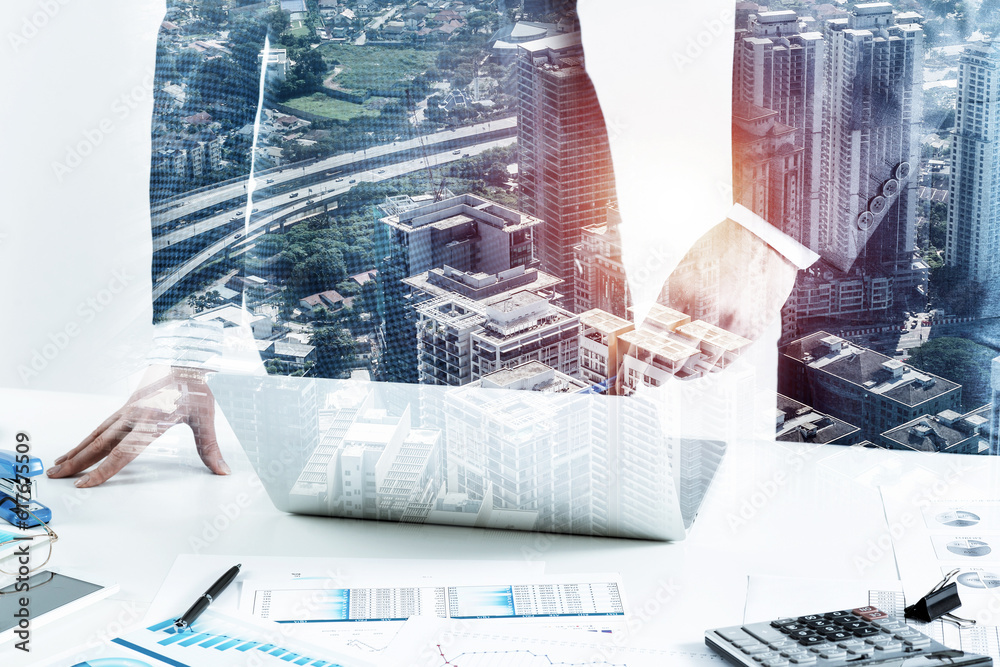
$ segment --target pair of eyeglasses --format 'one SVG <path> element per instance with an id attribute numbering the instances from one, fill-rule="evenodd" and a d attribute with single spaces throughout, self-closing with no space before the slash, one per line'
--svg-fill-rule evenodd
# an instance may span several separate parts
<path id="1" fill-rule="evenodd" d="M 29 550 L 37 539 L 47 538 L 48 552 L 43 563 L 28 570 L 29 575 L 45 567 L 51 558 L 52 552 L 52 546 L 58 539 L 58 535 L 53 531 L 49 525 L 41 520 L 32 512 L 26 508 L 22 508 L 29 515 L 44 529 L 45 533 L 41 533 L 17 536 L 13 539 L 7 540 L 0 542 L 0 549 L 14 542 L 26 542 L 25 537 L 29 537 L 32 539 L 28 543 Z M 0 574 L 11 576 L 17 576 L 23 573 L 17 572 L 9 572 L 0 567 Z M 0 595 L 10 594 L 0 591 Z M 3 500 L 9 500 L 7 497 Z"/>
<path id="2" fill-rule="evenodd" d="M 904 609 L 904 614 L 906 618 L 929 623 L 937 619 L 954 624 L 959 627 L 963 627 L 976 624 L 975 620 L 962 618 L 949 613 L 961 606 L 957 585 L 953 580 L 962 569 L 956 568 L 950 572 L 921 599 Z"/>

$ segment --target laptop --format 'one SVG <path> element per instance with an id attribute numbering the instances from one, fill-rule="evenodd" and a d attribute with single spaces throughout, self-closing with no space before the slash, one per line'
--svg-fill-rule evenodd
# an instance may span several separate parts
<path id="1" fill-rule="evenodd" d="M 501 384 L 452 387 L 350 380 L 218 373 L 210 376 L 210 387 L 276 508 L 286 512 L 334 517 L 659 540 L 680 540 L 691 526 L 730 441 L 735 403 L 747 395 L 737 373 L 722 373 L 624 397 L 582 392 L 565 378 L 537 373 L 528 363 L 511 369 Z"/>

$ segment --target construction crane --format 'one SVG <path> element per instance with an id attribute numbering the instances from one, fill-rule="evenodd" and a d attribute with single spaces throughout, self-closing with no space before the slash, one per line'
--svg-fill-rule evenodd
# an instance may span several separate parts
<path id="1" fill-rule="evenodd" d="M 437 202 L 441 200 L 443 196 L 447 179 L 447 177 L 443 177 L 434 195 L 434 202 Z"/>

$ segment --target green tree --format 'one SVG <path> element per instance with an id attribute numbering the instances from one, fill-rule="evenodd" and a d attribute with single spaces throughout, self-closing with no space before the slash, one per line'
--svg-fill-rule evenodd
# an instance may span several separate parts
<path id="1" fill-rule="evenodd" d="M 963 406 L 966 411 L 970 411 L 989 402 L 990 389 L 989 380 L 992 359 L 997 353 L 988 348 L 966 339 L 954 337 L 941 337 L 929 341 L 914 351 L 910 358 L 910 364 L 919 369 L 945 378 L 963 386 Z"/>
<path id="2" fill-rule="evenodd" d="M 319 377 L 334 378 L 345 377 L 352 368 L 356 367 L 358 362 L 355 350 L 355 341 L 346 330 L 339 327 L 323 327 L 315 330 L 310 338 L 310 343 L 316 347 L 316 361 L 314 375 Z"/>

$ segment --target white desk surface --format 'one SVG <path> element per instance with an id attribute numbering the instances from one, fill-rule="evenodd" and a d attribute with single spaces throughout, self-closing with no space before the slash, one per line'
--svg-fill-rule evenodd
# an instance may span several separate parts
<path id="1" fill-rule="evenodd" d="M 74 647 L 110 639 L 140 621 L 178 553 L 254 556 L 380 557 L 385 558 L 545 560 L 548 572 L 622 572 L 628 608 L 636 615 L 635 640 L 643 644 L 681 649 L 702 643 L 703 629 L 742 623 L 748 574 L 875 581 L 897 578 L 892 551 L 861 563 L 872 542 L 887 534 L 878 485 L 905 485 L 919 491 L 948 474 L 958 460 L 963 462 L 962 490 L 979 496 L 1000 495 L 1000 460 L 844 448 L 765 443 L 731 447 L 687 540 L 667 543 L 346 520 L 290 515 L 276 510 L 262 491 L 232 432 L 219 416 L 219 440 L 233 476 L 212 476 L 196 458 L 189 430 L 178 426 L 107 484 L 90 490 L 76 490 L 71 480 L 41 480 L 38 498 L 53 509 L 53 526 L 59 534 L 51 567 L 98 581 L 118 581 L 121 590 L 111 598 L 32 632 L 30 656 L 14 650 L 10 642 L 0 647 L 4 667 L 30 665 Z M 27 431 L 32 437 L 33 451 L 48 466 L 119 406 L 120 398 L 0 389 L 0 448 L 13 448 L 16 431 Z M 217 536 L 205 527 L 224 514 L 240 493 L 250 500 Z"/>

